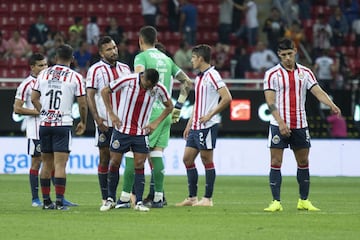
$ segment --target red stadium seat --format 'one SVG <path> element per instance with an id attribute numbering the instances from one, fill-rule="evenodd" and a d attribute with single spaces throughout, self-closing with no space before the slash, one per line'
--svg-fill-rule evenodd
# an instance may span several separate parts
<path id="1" fill-rule="evenodd" d="M 12 3 L 11 5 L 10 3 L 10 8 L 11 14 L 12 16 L 17 17 L 23 16 L 29 14 L 29 4 L 25 3 Z"/>
<path id="2" fill-rule="evenodd" d="M 45 16 L 49 15 L 48 14 L 48 6 L 44 3 L 31 3 L 30 6 L 30 13 L 34 16 L 39 16 L 37 15 L 41 14 Z"/>
<path id="3" fill-rule="evenodd" d="M 246 73 L 245 71 L 245 78 L 248 79 L 261 79 L 265 76 L 264 75 L 263 73 L 254 72 L 250 71 L 252 72 L 247 71 Z"/>
<path id="4" fill-rule="evenodd" d="M 10 15 L 10 11 L 9 4 L 7 3 L 1 3 L 0 6 L 0 16 L 4 17 L 8 17 Z"/>
<path id="5" fill-rule="evenodd" d="M 50 3 L 50 5 L 48 7 L 48 12 L 49 16 L 58 17 L 63 17 L 68 16 L 68 9 L 67 5 L 66 5 L 62 3 Z"/>

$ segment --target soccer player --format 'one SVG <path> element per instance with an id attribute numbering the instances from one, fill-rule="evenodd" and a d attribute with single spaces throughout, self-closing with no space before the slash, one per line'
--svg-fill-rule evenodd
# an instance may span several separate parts
<path id="1" fill-rule="evenodd" d="M 295 61 L 297 50 L 291 40 L 287 39 L 283 39 L 278 46 L 278 55 L 282 62 L 265 72 L 264 79 L 264 92 L 267 105 L 272 115 L 269 128 L 268 147 L 270 148 L 271 162 L 269 181 L 273 200 L 264 211 L 273 212 L 283 210 L 280 200 L 280 193 L 282 180 L 281 171 L 281 167 L 283 159 L 283 150 L 289 146 L 293 150 L 297 164 L 297 180 L 299 187 L 299 193 L 300 197 L 296 208 L 300 210 L 316 211 L 320 210 L 308 200 L 310 182 L 309 169 L 309 159 L 310 137 L 306 115 L 305 107 L 306 95 L 308 90 L 321 102 L 329 106 L 332 112 L 340 116 L 341 112 L 340 110 L 318 84 L 316 79 L 313 73 L 310 69 L 299 64 Z"/>
<path id="2" fill-rule="evenodd" d="M 131 149 L 134 156 L 134 160 L 133 165 L 135 169 L 134 186 L 136 197 L 136 201 L 135 210 L 142 211 L 149 211 L 149 208 L 143 205 L 142 198 L 145 178 L 144 173 L 144 163 L 149 152 L 148 134 L 152 133 L 166 117 L 170 114 L 173 109 L 173 105 L 170 97 L 164 85 L 159 82 L 159 73 L 154 69 L 146 69 L 144 72 L 131 74 L 111 82 L 109 86 L 104 88 L 101 92 L 105 105 L 114 126 L 110 147 L 110 165 L 108 174 L 109 188 L 109 196 L 105 205 L 100 208 L 101 211 L 108 211 L 115 206 L 116 190 L 119 177 L 119 169 L 123 155 Z M 120 91 L 120 103 L 115 115 L 109 99 L 109 93 Z M 155 119 L 149 119 L 152 110 L 153 111 L 156 100 L 160 100 L 165 107 L 160 115 Z"/>
<path id="3" fill-rule="evenodd" d="M 43 198 L 43 209 L 49 209 L 68 210 L 63 202 L 66 185 L 66 166 L 71 148 L 71 134 L 73 122 L 72 113 L 72 107 L 75 96 L 79 106 L 80 120 L 74 132 L 78 135 L 84 134 L 86 128 L 87 112 L 87 105 L 85 88 L 81 74 L 70 69 L 70 65 L 73 60 L 73 50 L 71 46 L 65 44 L 59 46 L 56 50 L 56 63 L 55 65 L 40 72 L 34 85 L 31 97 L 31 101 L 38 112 L 40 112 L 40 134 L 41 152 L 43 164 L 40 175 L 40 182 Z M 50 182 L 51 172 L 54 167 L 55 171 L 54 176 L 54 181 L 56 196 L 56 203 L 54 204 L 50 198 Z"/>
<path id="4" fill-rule="evenodd" d="M 195 99 L 194 110 L 192 116 L 188 122 L 184 131 L 183 135 L 186 140 L 186 145 L 184 153 L 183 160 L 187 173 L 189 196 L 183 201 L 175 205 L 177 206 L 213 206 L 212 196 L 216 175 L 213 159 L 213 149 L 215 149 L 218 127 L 220 120 L 219 113 L 223 111 L 230 104 L 232 97 L 226 85 L 222 79 L 219 73 L 214 67 L 210 65 L 211 61 L 211 46 L 204 44 L 195 46 L 192 50 L 192 56 L 191 61 L 194 69 L 201 71 L 195 79 Z M 204 197 L 199 202 L 197 196 L 198 172 L 195 163 L 195 159 L 199 153 L 203 164 L 205 168 L 205 174 L 206 180 Z"/>
<path id="5" fill-rule="evenodd" d="M 106 86 L 111 82 L 120 77 L 127 75 L 131 73 L 129 66 L 118 61 L 118 49 L 113 39 L 107 35 L 99 39 L 98 44 L 99 55 L 101 56 L 101 60 L 91 66 L 87 72 L 86 85 L 88 106 L 94 120 L 96 128 L 95 137 L 95 143 L 99 150 L 99 155 L 100 159 L 98 167 L 98 177 L 102 198 L 102 205 L 105 203 L 108 196 L 107 176 L 110 158 L 110 151 L 109 149 L 111 136 L 113 129 L 112 123 L 110 118 L 107 114 L 101 95 L 101 89 Z M 116 110 L 119 103 L 116 97 L 116 92 L 110 95 L 112 107 Z"/>
<path id="6" fill-rule="evenodd" d="M 39 200 L 38 191 L 39 182 L 38 177 L 39 171 L 41 164 L 41 151 L 39 135 L 39 111 L 35 109 L 31 101 L 31 96 L 32 88 L 37 77 L 41 70 L 47 68 L 47 60 L 42 54 L 38 53 L 34 53 L 29 59 L 30 71 L 31 69 L 30 75 L 18 86 L 15 97 L 14 106 L 14 113 L 24 115 L 26 116 L 24 120 L 26 124 L 26 136 L 28 140 L 28 154 L 31 155 L 31 165 L 29 173 L 29 177 L 30 185 L 32 196 L 32 206 L 37 207 L 42 206 L 42 202 Z"/>
<path id="7" fill-rule="evenodd" d="M 151 26 L 145 26 L 140 29 L 139 36 L 139 45 L 142 52 L 135 56 L 134 67 L 135 72 L 140 72 L 150 68 L 156 69 L 159 73 L 159 80 L 166 88 L 171 96 L 173 84 L 173 77 L 181 83 L 180 88 L 180 93 L 174 108 L 172 115 L 167 117 L 154 132 L 149 135 L 150 154 L 149 158 L 152 168 L 152 178 L 154 182 L 154 188 L 150 187 L 150 192 L 144 201 L 147 206 L 158 208 L 162 208 L 164 204 L 163 194 L 164 174 L 163 151 L 167 147 L 170 135 L 171 122 L 175 123 L 179 121 L 181 108 L 189 93 L 192 83 L 189 77 L 166 55 L 155 47 L 157 40 L 157 32 L 155 28 Z M 134 174 L 133 160 L 131 152 L 126 154 L 126 165 L 124 175 L 123 189 L 117 207 L 126 206 L 130 199 Z M 150 119 L 152 121 L 160 116 L 164 108 L 159 100 L 154 104 Z"/>

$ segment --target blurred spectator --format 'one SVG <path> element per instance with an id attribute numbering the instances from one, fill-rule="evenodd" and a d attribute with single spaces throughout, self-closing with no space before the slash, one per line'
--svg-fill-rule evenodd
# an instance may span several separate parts
<path id="1" fill-rule="evenodd" d="M 296 21 L 294 21 L 290 26 L 290 27 L 286 29 L 284 36 L 289 39 L 293 40 L 295 46 L 298 50 L 299 52 L 300 48 L 299 47 L 301 43 L 305 41 L 305 35 L 303 30 L 301 27 L 300 23 Z"/>
<path id="2" fill-rule="evenodd" d="M 356 20 L 354 20 L 352 25 L 351 28 L 352 26 L 352 31 L 355 35 L 355 46 L 359 47 L 360 45 L 360 13 L 359 16 Z"/>
<path id="3" fill-rule="evenodd" d="M 155 27 L 156 27 L 157 23 L 156 25 L 158 10 L 158 6 L 156 6 L 162 2 L 162 0 L 141 0 L 142 12 L 142 13 L 144 20 L 144 25 L 149 25 Z"/>
<path id="4" fill-rule="evenodd" d="M 65 43 L 64 39 L 61 34 L 59 34 L 54 36 L 54 46 L 52 48 L 48 49 L 47 53 L 48 65 L 51 66 L 55 64 L 56 62 L 55 55 L 56 57 L 56 48 Z"/>
<path id="5" fill-rule="evenodd" d="M 162 43 L 158 42 L 156 43 L 155 44 L 155 48 L 156 48 L 160 51 L 162 52 L 170 58 L 173 59 L 173 58 L 172 54 L 168 51 Z"/>
<path id="6" fill-rule="evenodd" d="M 348 81 L 346 81 L 352 77 L 352 73 L 351 70 L 348 65 L 347 58 L 343 53 L 339 52 L 338 52 L 335 54 L 334 67 L 335 68 L 334 73 L 335 77 L 334 78 L 335 80 L 334 89 L 340 90 L 344 89 L 348 89 Z"/>
<path id="7" fill-rule="evenodd" d="M 7 57 L 8 49 L 9 49 L 8 44 L 8 43 L 3 37 L 3 35 L 1 31 L 0 32 L 0 59 L 3 59 Z"/>
<path id="8" fill-rule="evenodd" d="M 179 27 L 180 31 L 183 35 L 183 39 L 190 45 L 192 46 L 196 44 L 197 19 L 198 12 L 196 6 L 192 4 L 187 0 L 180 0 L 180 18 Z"/>
<path id="9" fill-rule="evenodd" d="M 245 78 L 245 72 L 253 71 L 252 70 L 250 62 L 250 57 L 248 53 L 246 48 L 244 46 L 240 46 L 235 49 L 235 53 L 233 57 L 232 61 L 236 61 L 235 69 L 234 73 L 234 77 L 237 78 L 241 78 L 239 79 Z"/>
<path id="10" fill-rule="evenodd" d="M 232 14 L 233 15 L 232 20 L 232 32 L 237 32 L 240 28 L 242 24 L 242 21 L 244 14 L 241 10 L 235 7 L 235 4 L 242 5 L 243 5 L 245 0 L 233 0 L 233 3 L 235 3 L 233 7 Z"/>
<path id="11" fill-rule="evenodd" d="M 348 26 L 352 26 L 352 22 L 356 19 L 358 18 L 359 10 L 359 5 L 358 0 L 344 0 L 342 1 L 341 1 L 340 5 L 342 12 L 347 20 Z"/>
<path id="12" fill-rule="evenodd" d="M 192 69 L 192 65 L 191 61 L 192 53 L 191 47 L 189 45 L 186 41 L 182 41 L 179 46 L 179 49 L 175 52 L 174 57 L 174 61 L 180 68 L 186 72 L 191 71 Z"/>
<path id="13" fill-rule="evenodd" d="M 219 41 L 220 43 L 229 45 L 230 44 L 230 40 L 229 38 L 232 31 L 232 20 L 233 20 L 232 16 L 232 12 L 233 6 L 234 4 L 232 0 L 219 0 L 219 20 L 218 35 Z"/>
<path id="14" fill-rule="evenodd" d="M 340 8 L 341 7 L 336 7 L 333 14 L 330 16 L 329 21 L 329 25 L 331 26 L 333 35 L 332 36 L 332 46 L 342 46 L 344 42 L 344 39 L 348 32 L 349 27 L 345 17 L 344 17 Z"/>
<path id="15" fill-rule="evenodd" d="M 56 31 L 58 32 L 49 32 L 48 35 L 47 41 L 42 45 L 44 46 L 46 51 L 48 51 L 50 49 L 54 48 L 55 44 L 55 40 L 59 38 L 61 38 L 63 42 L 64 41 L 64 37 L 62 33 L 63 32 Z"/>
<path id="16" fill-rule="evenodd" d="M 180 9 L 180 5 L 178 0 L 168 0 L 168 20 L 169 30 L 173 32 L 178 32 L 179 30 Z"/>
<path id="17" fill-rule="evenodd" d="M 14 31 L 11 38 L 8 41 L 8 53 L 9 57 L 19 58 L 26 57 L 24 58 L 30 57 L 32 53 L 32 49 L 30 45 L 26 39 L 22 36 L 20 34 L 19 30 L 14 30 Z"/>
<path id="18" fill-rule="evenodd" d="M 74 19 L 74 24 L 73 24 L 70 26 L 68 31 L 69 33 L 74 31 L 75 32 L 79 34 L 77 35 L 81 38 L 83 38 L 85 34 L 85 29 L 83 23 L 83 18 L 78 16 L 75 16 Z"/>
<path id="19" fill-rule="evenodd" d="M 299 22 L 300 21 L 299 16 L 299 6 L 297 2 L 297 0 L 287 0 L 284 6 L 284 10 L 285 12 L 283 16 L 284 16 L 286 23 L 288 26 L 292 24 L 295 21 Z"/>
<path id="20" fill-rule="evenodd" d="M 91 45 L 97 45 L 97 43 L 99 39 L 100 35 L 100 31 L 99 27 L 97 23 L 97 17 L 95 16 L 91 16 L 90 18 L 90 22 L 87 24 L 86 29 L 86 35 L 87 43 Z"/>
<path id="21" fill-rule="evenodd" d="M 246 39 L 249 46 L 255 46 L 257 42 L 258 38 L 258 29 L 259 25 L 258 18 L 258 14 L 257 5 L 255 1 L 249 0 L 245 0 L 244 4 L 240 6 L 236 5 L 234 5 L 236 8 L 241 9 L 244 13 L 245 11 L 245 27 L 241 28 L 236 34 L 238 37 L 242 37 L 246 36 Z"/>
<path id="22" fill-rule="evenodd" d="M 79 43 L 79 47 L 80 46 L 78 50 L 74 51 L 74 62 L 75 70 L 79 72 L 84 76 L 86 73 L 90 65 L 91 54 L 89 50 L 89 46 L 87 42 L 86 41 L 82 41 Z"/>
<path id="23" fill-rule="evenodd" d="M 68 44 L 75 50 L 73 51 L 78 50 L 79 46 L 80 46 L 80 42 L 84 40 L 80 37 L 80 35 L 77 31 L 73 30 L 71 30 L 68 35 L 67 44 Z"/>
<path id="24" fill-rule="evenodd" d="M 315 53 L 315 57 L 316 57 L 321 53 L 323 49 L 329 49 L 331 46 L 332 31 L 331 27 L 326 20 L 324 15 L 320 13 L 317 17 L 315 24 L 313 26 L 313 46 Z"/>
<path id="25" fill-rule="evenodd" d="M 30 26 L 28 32 L 28 42 L 31 44 L 42 44 L 46 42 L 50 30 L 49 26 L 45 23 L 44 18 L 44 16 L 40 14 L 39 16 L 38 14 L 37 22 L 31 25 Z"/>
<path id="26" fill-rule="evenodd" d="M 284 37 L 285 30 L 285 26 L 286 26 L 285 22 L 281 17 L 280 12 L 277 7 L 272 7 L 270 17 L 265 20 L 264 25 L 262 30 L 266 33 L 267 40 L 268 42 L 268 46 L 273 52 L 277 52 L 279 38 L 280 39 Z"/>
<path id="27" fill-rule="evenodd" d="M 299 17 L 300 21 L 311 19 L 311 0 L 298 0 L 299 12 Z"/>
<path id="28" fill-rule="evenodd" d="M 347 126 L 345 118 L 342 116 L 338 116 L 337 114 L 333 114 L 327 117 L 327 122 L 331 125 L 330 128 L 331 129 L 330 133 L 331 137 L 336 138 L 346 138 L 347 136 Z"/>
<path id="29" fill-rule="evenodd" d="M 279 63 L 279 60 L 276 54 L 270 49 L 266 48 L 266 46 L 264 42 L 260 41 L 258 41 L 255 51 L 251 53 L 250 57 L 250 61 L 252 69 L 258 72 L 263 73 L 263 72 Z"/>
<path id="30" fill-rule="evenodd" d="M 118 44 L 117 44 L 119 56 L 118 54 L 118 60 L 123 63 L 127 64 L 131 69 L 132 71 L 133 69 L 133 54 L 129 52 L 129 46 L 128 40 L 124 39 Z"/>
<path id="31" fill-rule="evenodd" d="M 230 70 L 230 58 L 229 51 L 230 49 L 228 45 L 220 44 L 222 43 L 217 43 L 214 50 L 213 55 L 211 58 L 212 60 L 212 65 L 215 66 L 216 69 L 222 71 L 226 70 Z"/>
<path id="32" fill-rule="evenodd" d="M 331 86 L 333 82 L 334 76 L 336 69 L 336 65 L 335 67 L 334 61 L 328 54 L 328 50 L 322 50 L 322 54 L 318 57 L 315 60 L 314 68 L 314 72 L 317 76 L 318 82 L 321 87 L 326 93 L 330 94 L 331 90 Z"/>
<path id="33" fill-rule="evenodd" d="M 126 39 L 126 36 L 124 35 L 124 31 L 122 27 L 118 25 L 117 18 L 113 17 L 112 16 L 109 20 L 109 25 L 107 26 L 105 31 L 107 35 L 111 37 L 115 42 L 117 45 L 124 39 Z"/>

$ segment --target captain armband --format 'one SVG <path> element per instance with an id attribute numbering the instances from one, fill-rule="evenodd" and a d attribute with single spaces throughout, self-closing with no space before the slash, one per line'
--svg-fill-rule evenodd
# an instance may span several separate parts
<path id="1" fill-rule="evenodd" d="M 271 113 L 276 110 L 277 110 L 277 106 L 276 108 L 275 104 L 270 104 L 272 105 L 268 105 L 268 108 L 270 112 Z"/>

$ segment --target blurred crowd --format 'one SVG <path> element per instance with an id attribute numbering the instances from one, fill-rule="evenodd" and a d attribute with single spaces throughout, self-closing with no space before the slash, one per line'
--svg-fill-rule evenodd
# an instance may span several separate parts
<path id="1" fill-rule="evenodd" d="M 303 0 L 275 0 L 266 4 L 267 14 L 260 17 L 258 12 L 264 1 L 248 0 L 204 0 L 200 1 L 182 0 L 141 0 L 141 12 L 143 25 L 151 25 L 157 27 L 160 32 L 168 32 L 180 35 L 175 47 L 169 49 L 165 42 L 168 53 L 181 68 L 188 72 L 192 73 L 191 58 L 191 47 L 199 43 L 210 43 L 213 47 L 212 64 L 222 73 L 224 78 L 262 78 L 264 71 L 278 63 L 277 50 L 277 43 L 280 38 L 287 37 L 293 39 L 298 49 L 298 62 L 313 69 L 325 90 L 350 88 L 347 80 L 359 74 L 360 63 L 357 59 L 360 55 L 360 27 L 359 2 L 355 0 L 323 0 L 319 1 Z M 101 35 L 110 35 L 118 45 L 120 61 L 132 66 L 134 57 L 138 51 L 137 44 L 132 41 L 120 17 L 114 15 L 107 18 L 107 26 L 101 27 L 98 22 L 98 16 L 94 15 L 89 17 L 73 16 L 73 23 L 69 25 L 66 31 L 61 31 L 52 27 L 47 22 L 46 16 L 39 14 L 35 22 L 30 25 L 25 34 L 21 34 L 21 29 L 13 29 L 11 36 L 5 38 L 0 30 L 0 59 L 27 58 L 34 52 L 41 52 L 47 56 L 50 65 L 54 63 L 54 48 L 63 43 L 69 43 L 75 50 L 73 67 L 85 75 L 88 68 L 91 64 L 99 59 L 97 52 L 97 41 Z M 167 21 L 166 28 L 164 29 L 162 20 L 166 17 Z M 209 12 L 216 14 L 209 16 Z"/>

